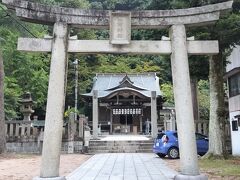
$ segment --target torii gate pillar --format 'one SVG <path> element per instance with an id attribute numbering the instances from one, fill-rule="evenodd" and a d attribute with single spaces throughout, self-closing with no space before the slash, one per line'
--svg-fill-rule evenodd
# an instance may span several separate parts
<path id="1" fill-rule="evenodd" d="M 176 116 L 178 131 L 179 143 L 180 157 L 181 171 L 182 175 L 177 175 L 174 179 L 182 179 L 185 175 L 194 177 L 194 179 L 206 179 L 208 178 L 202 175 L 199 175 L 199 171 L 197 157 L 197 151 L 195 138 L 194 117 L 193 118 L 192 103 L 191 93 L 190 80 L 189 69 L 187 47 L 186 34 L 185 25 L 173 25 L 170 30 L 170 34 L 172 47 L 171 62 L 173 80 L 174 92 L 174 98 L 175 102 Z M 185 142 L 188 142 L 188 146 L 186 146 Z"/>
<path id="2" fill-rule="evenodd" d="M 54 180 L 64 180 L 64 177 L 59 177 L 59 170 L 61 146 L 62 139 L 63 119 L 65 99 L 67 61 L 67 57 L 68 27 L 66 23 L 57 22 L 54 24 L 52 46 L 51 61 L 49 81 L 48 92 L 48 97 L 46 113 L 46 118 L 45 125 L 43 146 L 41 167 L 40 174 L 40 178 L 35 178 L 37 179 L 54 178 Z"/>

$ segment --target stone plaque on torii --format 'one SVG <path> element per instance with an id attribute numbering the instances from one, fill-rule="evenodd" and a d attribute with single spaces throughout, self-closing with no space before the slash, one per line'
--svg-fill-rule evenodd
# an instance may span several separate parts
<path id="1" fill-rule="evenodd" d="M 62 131 L 65 93 L 67 64 L 67 53 L 79 53 L 88 54 L 109 53 L 142 54 L 171 54 L 171 62 L 177 123 L 180 155 L 180 168 L 181 174 L 176 176 L 175 179 L 182 179 L 186 178 L 199 179 L 199 178 L 206 179 L 208 178 L 199 174 L 195 136 L 189 72 L 188 61 L 188 55 L 210 55 L 217 54 L 219 50 L 217 41 L 198 41 L 187 39 L 185 27 L 192 26 L 197 26 L 212 23 L 218 20 L 221 12 L 231 9 L 232 1 L 222 3 L 187 9 L 167 10 L 158 10 L 125 12 L 117 11 L 114 12 L 101 10 L 85 10 L 73 8 L 67 8 L 52 6 L 52 7 L 26 1 L 16 0 L 2 0 L 7 7 L 16 10 L 16 15 L 23 20 L 38 23 L 52 25 L 54 26 L 52 38 L 45 39 L 27 38 L 19 38 L 18 43 L 18 50 L 34 52 L 51 52 L 51 64 L 49 81 L 46 117 L 41 169 L 39 179 L 51 178 L 56 179 L 64 179 L 64 177 L 59 177 L 59 166 Z M 110 36 L 110 40 L 79 40 L 69 38 L 68 31 L 69 27 L 87 28 L 109 28 L 109 25 L 112 30 Z M 170 39 L 163 38 L 161 41 L 131 41 L 129 37 L 132 28 L 139 29 L 151 29 L 170 28 Z M 152 136 L 157 137 L 156 92 L 152 92 L 151 103 L 152 123 Z M 95 122 L 93 122 L 93 137 L 97 136 L 98 113 L 93 113 L 93 120 L 95 117 Z M 93 112 L 98 112 L 98 95 L 96 91 L 93 100 Z"/>

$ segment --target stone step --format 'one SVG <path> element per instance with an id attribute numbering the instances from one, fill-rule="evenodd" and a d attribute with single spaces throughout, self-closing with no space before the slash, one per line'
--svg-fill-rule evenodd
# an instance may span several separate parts
<path id="1" fill-rule="evenodd" d="M 151 147 L 154 145 L 152 144 L 120 144 L 116 145 L 102 144 L 89 144 L 90 148 L 91 146 L 95 147 L 94 146 L 102 147 L 100 146 L 109 147 Z"/>
<path id="2" fill-rule="evenodd" d="M 92 142 L 94 141 L 89 141 L 89 144 L 96 145 L 102 144 L 105 145 L 126 145 L 130 144 L 135 145 L 141 145 L 145 144 L 150 145 L 154 143 L 152 142 L 104 142 L 98 141 Z"/>
<path id="3" fill-rule="evenodd" d="M 96 145 L 100 144 L 109 145 L 126 145 L 130 144 L 135 145 L 141 145 L 145 144 L 149 145 L 153 144 L 153 142 L 149 143 L 150 142 L 146 143 L 133 143 L 129 142 L 117 143 L 111 143 L 97 142 L 91 142 L 90 140 L 89 144 L 91 144 L 95 145 L 96 143 Z"/>
<path id="4" fill-rule="evenodd" d="M 101 150 L 105 151 L 106 150 L 113 151 L 117 150 L 115 151 L 138 151 L 147 150 L 151 150 L 152 152 L 152 148 L 120 148 L 122 149 L 116 148 L 89 148 L 89 151 Z"/>
<path id="5" fill-rule="evenodd" d="M 139 145 L 131 144 L 117 145 L 102 144 L 89 144 L 90 147 L 94 146 L 103 147 L 101 146 L 106 147 L 151 147 L 154 145 L 152 144 L 137 144 Z"/>
<path id="6" fill-rule="evenodd" d="M 89 145 L 88 152 L 91 153 L 150 153 L 152 152 L 153 140 L 133 141 L 105 141 L 95 140 L 91 140 L 89 141 Z"/>
<path id="7" fill-rule="evenodd" d="M 152 153 L 152 149 L 137 150 L 99 150 L 95 149 L 97 150 L 92 151 L 94 150 L 90 150 L 87 152 L 91 154 L 106 153 Z"/>
<path id="8" fill-rule="evenodd" d="M 124 149 L 122 148 L 127 149 L 127 148 L 130 149 L 150 149 L 153 147 L 151 146 L 119 146 L 121 147 L 115 146 L 89 146 L 89 149 L 95 148 L 100 149 Z"/>
<path id="9" fill-rule="evenodd" d="M 109 141 L 95 140 L 90 140 L 90 142 L 95 142 L 110 143 L 130 143 L 128 142 L 135 143 L 150 143 L 155 142 L 153 140 L 149 140 L 135 141 Z"/>

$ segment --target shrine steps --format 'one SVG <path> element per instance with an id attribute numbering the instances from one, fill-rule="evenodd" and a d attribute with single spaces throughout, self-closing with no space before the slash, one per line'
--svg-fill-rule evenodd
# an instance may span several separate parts
<path id="1" fill-rule="evenodd" d="M 89 144 L 88 152 L 93 154 L 102 153 L 151 153 L 152 151 L 153 144 L 153 140 L 148 140 L 130 141 L 109 141 L 95 140 L 91 140 L 90 139 Z"/>

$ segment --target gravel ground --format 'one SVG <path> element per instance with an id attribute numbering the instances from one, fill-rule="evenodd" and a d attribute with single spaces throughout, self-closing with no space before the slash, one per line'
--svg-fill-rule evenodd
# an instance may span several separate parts
<path id="1" fill-rule="evenodd" d="M 28 155 L 10 154 L 0 155 L 0 180 L 32 180 L 33 177 L 38 176 L 39 176 L 40 172 L 40 168 L 41 156 L 37 155 Z M 65 155 L 61 155 L 60 170 L 60 174 L 61 176 L 65 176 L 81 165 L 84 162 L 91 157 L 90 155 L 76 154 L 63 154 Z"/>

